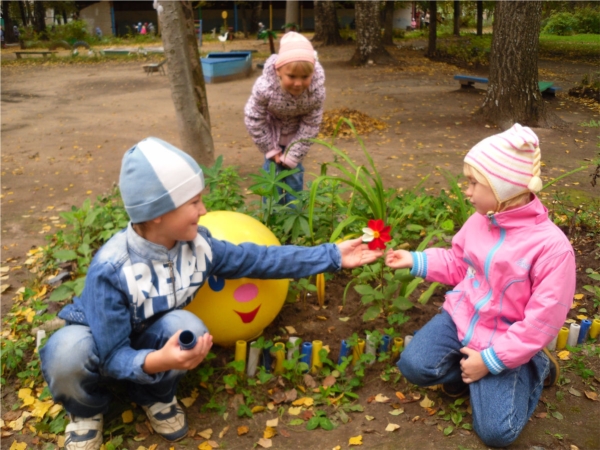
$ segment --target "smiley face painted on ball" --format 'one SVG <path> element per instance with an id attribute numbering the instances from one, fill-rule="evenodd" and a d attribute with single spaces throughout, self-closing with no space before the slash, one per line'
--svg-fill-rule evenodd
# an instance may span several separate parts
<path id="1" fill-rule="evenodd" d="M 286 297 L 289 284 L 289 280 L 264 280 L 244 278 L 238 279 L 225 279 L 212 275 L 197 293 L 193 301 L 186 308 L 201 318 L 212 335 L 214 343 L 224 346 L 233 346 L 237 340 L 250 340 L 260 336 L 265 328 L 273 321 L 281 309 Z M 209 229 L 214 237 L 234 243 L 251 242 L 262 245 L 280 245 L 274 234 L 260 222 L 253 218 L 240 213 L 225 211 L 209 212 L 199 220 L 199 224 Z"/>

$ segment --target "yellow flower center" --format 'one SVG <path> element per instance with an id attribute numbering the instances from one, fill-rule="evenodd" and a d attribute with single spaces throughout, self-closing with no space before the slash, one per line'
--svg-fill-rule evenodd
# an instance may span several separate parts
<path id="1" fill-rule="evenodd" d="M 380 235 L 378 231 L 373 231 L 374 238 L 376 239 L 380 237 Z"/>

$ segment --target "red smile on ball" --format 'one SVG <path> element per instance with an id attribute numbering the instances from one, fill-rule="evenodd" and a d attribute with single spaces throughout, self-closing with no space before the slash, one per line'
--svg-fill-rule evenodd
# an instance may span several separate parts
<path id="1" fill-rule="evenodd" d="M 252 322 L 256 316 L 259 310 L 261 305 L 260 304 L 257 308 L 250 312 L 246 312 L 246 313 L 234 310 L 234 312 L 238 314 L 242 320 L 243 323 L 247 324 Z"/>

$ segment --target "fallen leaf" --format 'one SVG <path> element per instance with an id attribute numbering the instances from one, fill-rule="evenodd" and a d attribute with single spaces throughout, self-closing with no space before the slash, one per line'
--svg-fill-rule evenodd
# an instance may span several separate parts
<path id="1" fill-rule="evenodd" d="M 538 413 L 534 416 L 541 419 L 543 419 L 547 418 L 547 412 L 540 412 L 542 413 Z"/>
<path id="2" fill-rule="evenodd" d="M 570 359 L 569 357 L 570 353 L 568 350 L 564 350 L 560 352 L 556 355 L 562 360 L 568 360 Z"/>
<path id="3" fill-rule="evenodd" d="M 379 403 L 386 403 L 390 401 L 390 399 L 382 394 L 377 394 L 375 397 L 375 401 Z"/>
<path id="4" fill-rule="evenodd" d="M 299 415 L 302 410 L 302 406 L 297 406 L 299 407 L 290 407 L 288 410 L 288 414 L 294 416 Z"/>
<path id="5" fill-rule="evenodd" d="M 581 392 L 572 387 L 571 386 L 568 390 L 571 394 L 577 397 L 581 397 L 582 396 Z"/>
<path id="6" fill-rule="evenodd" d="M 223 438 L 229 429 L 231 427 L 227 426 L 225 427 L 224 427 L 222 431 L 219 434 L 219 438 Z"/>
<path id="7" fill-rule="evenodd" d="M 291 335 L 296 335 L 297 333 L 296 329 L 292 326 L 285 326 L 286 331 Z"/>
<path id="8" fill-rule="evenodd" d="M 357 435 L 359 436 L 351 437 L 349 440 L 349 445 L 354 446 L 362 445 L 363 444 L 362 439 L 362 435 Z"/>
<path id="9" fill-rule="evenodd" d="M 272 437 L 276 436 L 277 432 L 275 429 L 269 426 L 267 426 L 263 432 L 263 438 L 265 439 L 269 439 L 269 441 Z"/>
<path id="10" fill-rule="evenodd" d="M 389 414 L 396 416 L 397 416 L 404 413 L 404 409 L 402 408 L 398 408 L 400 409 L 395 409 L 391 411 L 389 411 Z"/>
<path id="11" fill-rule="evenodd" d="M 374 416 L 366 415 L 365 414 L 365 418 L 367 421 L 371 421 L 375 419 L 375 417 Z"/>
<path id="12" fill-rule="evenodd" d="M 593 401 L 598 401 L 598 395 L 596 392 L 590 391 L 584 391 L 585 394 L 587 398 Z"/>
<path id="13" fill-rule="evenodd" d="M 309 397 L 303 397 L 297 400 L 292 403 L 293 406 L 305 406 L 309 407 L 313 405 L 314 401 L 314 399 Z"/>
<path id="14" fill-rule="evenodd" d="M 261 405 L 255 405 L 251 410 L 251 411 L 254 415 L 256 413 L 263 412 L 266 408 L 266 407 Z"/>
<path id="15" fill-rule="evenodd" d="M 238 436 L 240 436 L 248 433 L 249 431 L 249 427 L 247 426 L 241 426 L 237 428 L 237 432 Z"/>
<path id="16" fill-rule="evenodd" d="M 274 418 L 274 419 L 269 420 L 266 422 L 266 426 L 269 427 L 277 427 L 278 425 L 278 418 Z"/>
<path id="17" fill-rule="evenodd" d="M 10 447 L 10 449 L 8 450 L 26 450 L 27 448 L 27 443 L 22 443 L 15 441 L 14 441 Z"/>
<path id="18" fill-rule="evenodd" d="M 423 400 L 419 403 L 421 407 L 426 408 L 430 408 L 434 406 L 435 404 L 435 402 L 429 399 L 427 395 L 426 395 Z"/>
<path id="19" fill-rule="evenodd" d="M 258 445 L 259 445 L 264 448 L 271 448 L 272 446 L 272 440 L 270 439 L 261 438 L 260 440 L 259 438 Z"/>
<path id="20" fill-rule="evenodd" d="M 575 294 L 573 298 L 576 300 L 580 300 L 583 299 L 584 295 L 585 294 L 578 293 L 580 294 Z"/>
<path id="21" fill-rule="evenodd" d="M 389 422 L 385 429 L 385 431 L 392 432 L 400 428 L 400 425 L 394 424 Z"/>
<path id="22" fill-rule="evenodd" d="M 209 429 L 206 429 L 200 432 L 198 432 L 198 435 L 207 440 L 208 440 L 211 438 L 213 431 L 210 427 Z"/>

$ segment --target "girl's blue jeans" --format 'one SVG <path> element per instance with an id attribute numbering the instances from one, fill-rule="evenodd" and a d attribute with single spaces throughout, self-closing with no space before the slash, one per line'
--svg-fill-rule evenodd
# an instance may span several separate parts
<path id="1" fill-rule="evenodd" d="M 304 168 L 300 162 L 295 168 L 300 170 L 296 173 L 286 177 L 282 181 L 288 185 L 294 192 L 300 192 L 303 190 Z M 285 170 L 290 170 L 290 169 L 269 159 L 265 159 L 263 169 L 267 172 L 269 172 L 270 164 L 273 163 L 276 167 L 276 175 Z M 280 197 L 285 194 L 278 203 L 283 205 L 288 204 L 297 198 L 286 191 L 285 193 L 277 186 L 277 191 Z"/>
<path id="2" fill-rule="evenodd" d="M 516 439 L 533 413 L 539 401 L 545 380 L 549 373 L 550 362 L 545 354 L 540 351 L 527 363 L 513 369 L 508 369 L 497 375 L 490 374 L 469 385 L 474 429 L 485 444 L 492 447 L 505 447 Z M 462 381 L 461 375 L 460 362 L 464 355 L 459 351 L 463 346 L 458 339 L 456 326 L 447 312 L 443 311 L 428 322 L 414 337 L 402 353 L 397 365 L 402 374 L 409 382 L 421 386 L 428 386 Z"/>
<path id="3" fill-rule="evenodd" d="M 112 396 L 106 386 L 111 383 L 123 382 L 103 376 L 94 340 L 89 327 L 81 325 L 69 325 L 60 329 L 49 338 L 45 346 L 39 349 L 42 363 L 42 370 L 54 400 L 62 403 L 68 413 L 85 418 L 107 412 Z M 177 330 L 189 330 L 200 336 L 206 333 L 207 329 L 201 320 L 191 312 L 182 310 L 174 310 L 165 314 L 142 332 L 131 336 L 131 346 L 135 349 L 160 349 Z M 185 375 L 186 371 L 172 370 L 165 373 L 158 383 L 150 384 L 138 384 L 129 380 L 127 387 L 131 400 L 142 406 L 150 405 L 157 402 L 166 403 L 171 401 L 176 392 L 178 382 Z"/>

